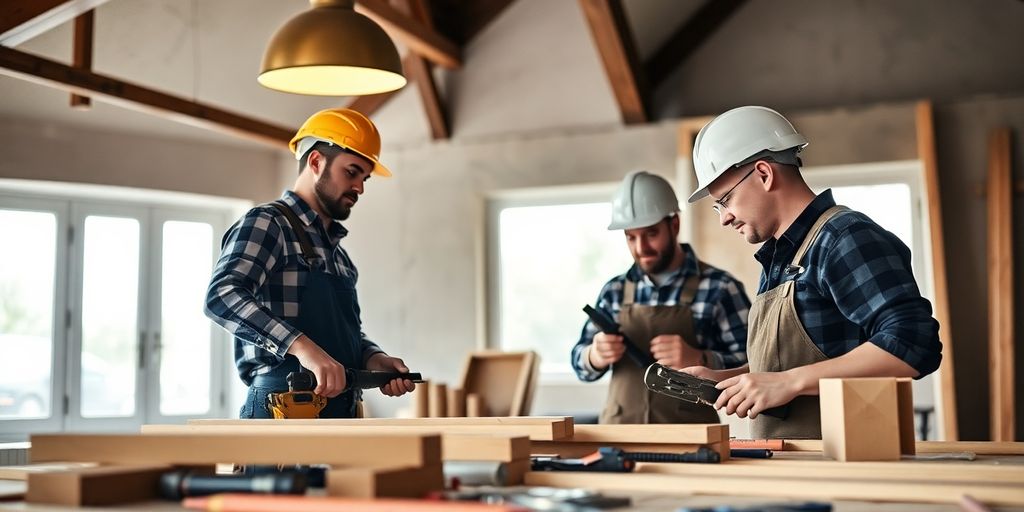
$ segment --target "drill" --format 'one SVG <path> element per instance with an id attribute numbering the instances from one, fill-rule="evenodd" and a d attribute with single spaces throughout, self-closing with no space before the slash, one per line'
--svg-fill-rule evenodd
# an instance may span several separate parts
<path id="1" fill-rule="evenodd" d="M 275 419 L 310 419 L 317 418 L 320 412 L 327 405 L 327 398 L 313 392 L 317 385 L 315 376 L 307 370 L 302 370 L 289 373 L 286 379 L 288 384 L 288 392 L 270 393 L 268 397 L 268 402 Z M 420 373 L 407 373 L 380 371 L 346 369 L 346 385 L 345 392 L 355 389 L 370 389 L 380 387 L 395 379 L 407 379 L 417 383 L 424 382 Z"/>

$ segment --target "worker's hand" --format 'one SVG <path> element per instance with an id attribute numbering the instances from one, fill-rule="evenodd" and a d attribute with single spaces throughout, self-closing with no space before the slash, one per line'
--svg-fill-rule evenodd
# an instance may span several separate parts
<path id="1" fill-rule="evenodd" d="M 659 364 L 675 369 L 704 364 L 703 354 L 701 350 L 693 347 L 684 341 L 681 336 L 673 334 L 663 334 L 654 337 L 651 341 L 650 346 L 650 352 Z"/>
<path id="2" fill-rule="evenodd" d="M 595 336 L 588 355 L 590 363 L 595 369 L 602 370 L 621 359 L 625 351 L 623 336 L 598 332 Z"/>
<path id="3" fill-rule="evenodd" d="M 300 365 L 313 373 L 317 383 L 314 393 L 330 398 L 339 395 L 346 387 L 345 367 L 329 355 L 311 339 L 304 335 L 300 335 L 288 349 L 288 353 L 294 355 L 298 360 Z"/>
<path id="4" fill-rule="evenodd" d="M 402 359 L 379 352 L 370 357 L 367 361 L 366 366 L 368 370 L 408 373 L 409 369 L 404 363 Z M 415 389 L 415 383 L 408 379 L 394 379 L 380 388 L 381 392 L 388 396 L 400 396 Z"/>
<path id="5" fill-rule="evenodd" d="M 717 410 L 725 407 L 726 414 L 735 414 L 742 418 L 749 417 L 754 418 L 763 411 L 768 409 L 786 404 L 798 395 L 799 391 L 796 380 L 781 372 L 760 372 L 743 374 L 723 380 L 715 386 L 723 391 L 714 405 Z"/>

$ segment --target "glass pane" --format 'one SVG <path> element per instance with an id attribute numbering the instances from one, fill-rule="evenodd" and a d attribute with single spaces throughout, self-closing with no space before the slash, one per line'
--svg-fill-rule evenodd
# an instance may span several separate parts
<path id="1" fill-rule="evenodd" d="M 81 415 L 85 417 L 116 417 L 133 415 L 135 410 L 136 370 L 138 334 L 138 292 L 140 229 L 137 219 L 96 216 L 90 216 L 85 219 L 82 302 Z"/>
<path id="2" fill-rule="evenodd" d="M 0 251 L 0 355 L 0 419 L 21 419 L 49 417 L 51 413 L 52 337 L 57 224 L 55 215 L 44 212 L 0 210 L 0 240 L 4 241 L 5 248 Z"/>
<path id="3" fill-rule="evenodd" d="M 162 326 L 160 380 L 160 413 L 165 415 L 204 414 L 210 409 L 211 322 L 203 315 L 204 298 L 212 270 L 213 228 L 207 223 L 169 221 L 163 224 L 161 306 Z"/>
<path id="4" fill-rule="evenodd" d="M 500 253 L 500 345 L 503 350 L 536 350 L 541 356 L 543 373 L 571 373 L 570 358 L 571 348 L 578 339 L 586 317 L 581 310 L 585 304 L 593 304 L 604 284 L 612 277 L 626 271 L 632 262 L 621 231 L 608 231 L 605 224 L 611 213 L 609 203 L 504 208 L 499 219 Z"/>

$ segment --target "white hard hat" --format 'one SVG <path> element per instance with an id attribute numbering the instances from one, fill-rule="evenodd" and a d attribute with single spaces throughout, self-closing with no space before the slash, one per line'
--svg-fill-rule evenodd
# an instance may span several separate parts
<path id="1" fill-rule="evenodd" d="M 656 224 L 666 217 L 680 211 L 678 200 L 669 182 L 660 176 L 644 171 L 635 171 L 628 174 L 623 180 L 613 198 L 612 205 L 612 220 L 607 230 L 633 229 L 646 227 Z"/>
<path id="2" fill-rule="evenodd" d="M 759 106 L 745 106 L 730 110 L 718 116 L 702 128 L 696 138 L 693 151 L 693 163 L 698 181 L 698 188 L 688 199 L 689 204 L 709 195 L 708 186 L 730 168 L 751 162 L 753 157 L 761 158 L 765 154 L 771 154 L 793 149 L 787 161 L 780 162 L 798 165 L 795 154 L 809 142 L 799 133 L 787 119 L 774 110 Z"/>

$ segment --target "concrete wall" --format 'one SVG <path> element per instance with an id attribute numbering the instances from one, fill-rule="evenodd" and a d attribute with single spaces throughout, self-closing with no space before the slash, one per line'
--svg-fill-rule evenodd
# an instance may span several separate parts
<path id="1" fill-rule="evenodd" d="M 257 148 L 217 145 L 156 136 L 89 130 L 69 125 L 19 119 L 3 118 L 0 124 L 0 177 L 107 185 L 183 192 L 244 199 L 259 202 L 275 198 L 281 193 L 280 155 L 278 151 Z"/>

